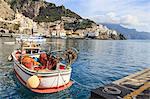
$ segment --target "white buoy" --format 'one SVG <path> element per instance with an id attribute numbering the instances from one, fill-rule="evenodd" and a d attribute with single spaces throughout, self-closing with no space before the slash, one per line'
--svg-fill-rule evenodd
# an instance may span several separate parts
<path id="1" fill-rule="evenodd" d="M 31 88 L 37 88 L 39 86 L 40 82 L 39 78 L 35 75 L 31 76 L 27 81 L 27 85 Z"/>
<path id="2" fill-rule="evenodd" d="M 16 42 L 3 42 L 3 44 L 12 45 L 16 44 L 14 43 Z"/>
<path id="3" fill-rule="evenodd" d="M 9 55 L 8 57 L 8 61 L 12 61 L 13 59 L 12 55 Z"/>

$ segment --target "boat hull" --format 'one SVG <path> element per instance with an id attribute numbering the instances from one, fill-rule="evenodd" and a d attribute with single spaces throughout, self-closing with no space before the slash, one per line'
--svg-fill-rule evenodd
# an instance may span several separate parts
<path id="1" fill-rule="evenodd" d="M 39 93 L 51 93 L 60 91 L 70 87 L 72 84 L 72 82 L 70 80 L 71 72 L 71 68 L 66 70 L 54 70 L 47 72 L 38 72 L 31 70 L 30 70 L 23 65 L 20 64 L 15 58 L 13 54 L 12 54 L 14 62 L 14 70 L 17 77 L 21 83 L 27 87 L 32 91 Z M 40 82 L 39 86 L 38 87 L 33 89 L 28 86 L 28 79 L 33 76 L 34 75 L 35 75 L 39 78 Z"/>
<path id="2" fill-rule="evenodd" d="M 46 39 L 44 38 L 39 38 L 41 39 L 36 38 L 32 38 L 28 37 L 30 38 L 21 38 L 23 39 L 19 38 L 16 38 L 16 41 L 20 42 L 22 39 L 22 41 L 35 42 L 46 42 Z"/>
<path id="3" fill-rule="evenodd" d="M 46 39 L 40 39 L 42 40 L 36 39 L 32 40 L 34 39 L 16 39 L 16 41 L 22 41 L 20 40 L 27 41 L 32 42 L 30 41 L 37 42 L 46 42 Z"/>
<path id="4" fill-rule="evenodd" d="M 35 89 L 28 88 L 32 91 L 38 93 L 53 93 L 61 91 L 66 89 L 70 87 L 71 85 L 72 87 L 73 81 L 69 81 L 68 83 L 62 86 L 56 87 L 51 88 L 53 87 L 49 88 L 40 89 L 42 88 L 38 89 L 39 88 Z M 26 84 L 16 72 L 14 69 L 14 73 L 15 71 L 16 76 L 21 83 L 26 87 L 28 86 Z"/>

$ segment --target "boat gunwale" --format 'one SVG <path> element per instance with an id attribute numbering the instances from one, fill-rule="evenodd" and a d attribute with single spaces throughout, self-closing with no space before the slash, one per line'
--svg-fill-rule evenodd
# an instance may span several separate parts
<path id="1" fill-rule="evenodd" d="M 35 74 L 39 76 L 54 76 L 55 75 L 61 73 L 61 75 L 68 74 L 70 74 L 72 69 L 70 68 L 66 70 L 54 70 L 46 72 L 43 72 L 31 70 L 27 68 L 23 65 L 22 66 L 16 58 L 14 54 L 15 52 L 15 50 L 12 54 L 12 56 L 16 65 L 23 71 L 31 75 Z M 46 75 L 46 74 L 47 74 L 48 75 Z"/>

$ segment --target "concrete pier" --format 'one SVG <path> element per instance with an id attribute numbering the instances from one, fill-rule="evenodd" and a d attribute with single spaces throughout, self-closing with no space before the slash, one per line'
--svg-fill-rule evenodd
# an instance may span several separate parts
<path id="1" fill-rule="evenodd" d="M 128 76 L 113 82 L 110 84 L 106 85 L 102 87 L 97 88 L 91 91 L 91 95 L 90 99 L 150 99 L 150 68 L 146 69 L 144 69 L 144 70 Z"/>

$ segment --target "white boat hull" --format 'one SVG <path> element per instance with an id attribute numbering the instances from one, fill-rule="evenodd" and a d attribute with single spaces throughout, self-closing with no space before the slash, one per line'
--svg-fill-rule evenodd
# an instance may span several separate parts
<path id="1" fill-rule="evenodd" d="M 36 42 L 46 42 L 46 39 L 22 39 L 23 41 Z M 21 39 L 16 39 L 16 41 L 21 41 Z"/>
<path id="2" fill-rule="evenodd" d="M 40 39 L 36 38 L 32 38 L 28 37 L 30 38 L 16 38 L 16 41 L 20 42 L 22 39 L 22 41 L 35 42 L 46 42 L 46 39 L 44 38 L 38 38 Z"/>
<path id="3" fill-rule="evenodd" d="M 20 64 L 17 60 L 15 56 L 15 54 L 12 54 L 14 62 L 14 70 L 17 77 L 19 78 L 20 82 L 24 83 L 24 85 L 28 87 L 27 84 L 28 79 L 32 76 L 35 75 L 39 78 L 40 82 L 39 86 L 36 88 L 39 89 L 54 88 L 56 88 L 67 85 L 70 81 L 71 71 L 71 67 L 70 69 L 62 70 L 52 70 L 48 72 L 37 72 L 33 70 L 30 70 L 23 65 Z"/>

